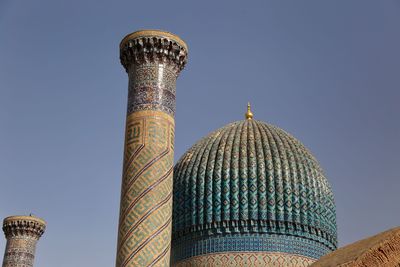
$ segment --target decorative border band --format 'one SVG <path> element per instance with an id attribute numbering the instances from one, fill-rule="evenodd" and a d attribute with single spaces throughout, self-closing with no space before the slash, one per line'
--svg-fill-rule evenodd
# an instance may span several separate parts
<path id="1" fill-rule="evenodd" d="M 301 255 L 310 258 L 317 259 L 326 254 L 332 251 L 325 246 L 315 241 L 295 236 L 275 235 L 223 235 L 219 236 L 195 240 L 186 240 L 172 243 L 172 256 L 173 262 L 177 262 L 189 258 L 200 255 L 224 252 L 280 252 Z"/>

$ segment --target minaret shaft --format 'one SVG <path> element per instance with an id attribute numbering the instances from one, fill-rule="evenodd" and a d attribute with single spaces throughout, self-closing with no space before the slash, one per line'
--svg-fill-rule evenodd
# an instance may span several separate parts
<path id="1" fill-rule="evenodd" d="M 140 31 L 127 36 L 121 43 L 121 61 L 129 75 L 128 100 L 123 170 L 116 267 L 135 266 L 169 266 L 172 216 L 172 188 L 173 170 L 174 134 L 175 90 L 176 78 L 186 62 L 186 45 L 176 36 L 161 31 Z"/>
<path id="2" fill-rule="evenodd" d="M 34 260 L 37 241 L 36 239 L 27 237 L 12 237 L 7 240 L 7 242 L 3 262 L 3 267 L 15 267 L 13 266 L 29 267 L 33 266 Z"/>

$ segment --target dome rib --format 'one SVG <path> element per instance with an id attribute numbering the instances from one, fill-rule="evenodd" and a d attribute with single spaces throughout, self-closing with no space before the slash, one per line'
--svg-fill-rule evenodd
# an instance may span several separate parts
<path id="1" fill-rule="evenodd" d="M 240 203 L 239 196 L 239 159 L 238 159 L 240 144 L 240 133 L 242 130 L 243 125 L 240 125 L 236 130 L 234 137 L 231 155 L 230 180 L 230 218 L 236 231 L 238 229 L 238 225 L 235 223 L 240 219 L 239 214 L 239 201 Z M 238 128 L 240 127 L 242 128 L 239 131 Z"/>
<path id="2" fill-rule="evenodd" d="M 257 179 L 258 197 L 257 195 L 258 205 L 258 219 L 263 220 L 267 220 L 267 182 L 266 178 L 265 159 L 263 148 L 262 140 L 260 131 L 256 123 L 251 123 L 253 124 L 254 138 L 255 150 L 255 154 L 257 165 L 257 170 L 256 175 Z"/>
<path id="3" fill-rule="evenodd" d="M 190 220 L 184 219 L 184 229 L 188 229 L 192 226 L 197 224 L 196 218 L 197 218 L 197 176 L 194 174 L 196 166 L 196 162 L 201 158 L 202 154 L 201 150 L 205 149 L 199 144 L 195 151 L 195 157 L 190 162 L 187 168 L 183 177 L 181 176 L 183 179 L 188 180 L 190 196 L 189 194 L 187 197 L 190 201 L 186 201 L 181 203 L 185 206 L 185 210 L 176 217 L 181 216 L 187 218 L 188 213 L 190 216 Z M 190 205 L 186 208 L 188 204 Z M 180 191 L 180 189 L 177 190 Z"/>
<path id="4" fill-rule="evenodd" d="M 249 193 L 248 182 L 249 179 L 248 174 L 248 168 L 247 161 L 248 155 L 247 151 L 248 139 L 247 140 L 248 125 L 247 120 L 243 125 L 243 127 L 240 133 L 239 161 L 239 218 L 240 222 L 249 220 L 249 201 L 248 197 Z"/>
<path id="5" fill-rule="evenodd" d="M 205 176 L 206 172 L 206 168 L 211 147 L 215 140 L 215 134 L 211 137 L 213 138 L 208 138 L 207 143 L 201 157 L 197 170 L 197 175 L 200 179 L 197 180 L 198 196 L 197 198 L 198 206 L 197 210 L 198 214 L 198 218 L 197 223 L 203 227 L 206 222 L 206 217 L 207 209 L 206 211 L 207 203 L 206 180 L 207 177 Z"/>
<path id="6" fill-rule="evenodd" d="M 219 194 L 219 188 L 217 184 L 220 180 L 218 176 L 217 171 L 215 171 L 215 165 L 217 153 L 218 148 L 222 137 L 225 133 L 220 133 L 217 137 L 212 144 L 210 148 L 210 153 L 207 162 L 207 168 L 205 173 L 206 177 L 206 190 L 205 188 L 206 196 L 206 207 L 205 205 L 206 213 L 206 223 L 209 224 L 213 222 L 216 213 L 214 205 L 216 198 L 215 194 Z"/>
<path id="7" fill-rule="evenodd" d="M 312 188 L 313 190 L 312 184 L 310 180 L 310 173 L 307 164 L 307 160 L 304 154 L 304 151 L 300 151 L 302 158 L 302 163 L 304 167 L 305 175 L 305 182 L 306 200 L 307 204 L 306 208 L 307 214 L 307 225 L 312 227 L 309 227 L 309 232 L 313 232 L 314 222 L 314 213 L 312 209 L 313 203 L 313 193 Z"/>
<path id="8" fill-rule="evenodd" d="M 287 220 L 297 222 L 296 213 L 296 208 L 293 208 L 296 202 L 297 195 L 295 178 L 296 180 L 296 170 L 294 164 L 293 157 L 293 153 L 288 143 L 287 139 L 283 137 L 280 131 L 276 131 L 278 137 L 282 143 L 283 147 L 285 161 L 287 165 L 285 169 L 287 169 L 286 174 L 287 178 L 286 179 L 287 185 L 285 191 L 288 196 L 286 202 L 286 206 L 287 212 L 289 216 L 288 216 Z M 291 224 L 289 227 L 292 228 Z"/>
<path id="9" fill-rule="evenodd" d="M 223 217 L 223 222 L 229 221 L 231 218 L 231 213 L 230 209 L 231 203 L 231 186 L 232 188 L 230 177 L 231 163 L 233 147 L 234 138 L 236 134 L 237 128 L 232 126 L 229 129 L 229 133 L 228 137 L 226 141 L 226 145 L 223 153 L 222 174 L 222 178 L 223 182 L 222 191 L 223 193 L 221 199 L 223 214 L 222 219 Z"/>
<path id="10" fill-rule="evenodd" d="M 258 188 L 257 171 L 257 162 L 255 144 L 254 129 L 252 120 L 247 120 L 248 124 L 248 134 L 247 132 L 248 140 L 247 166 L 248 172 L 248 188 L 249 192 L 248 196 L 249 210 L 249 218 L 252 222 L 252 227 L 254 222 L 255 222 L 259 219 L 258 214 L 258 202 L 259 204 L 258 192 L 259 186 Z"/>
<path id="11" fill-rule="evenodd" d="M 278 146 L 274 138 L 269 129 L 266 125 L 262 125 L 267 135 L 271 150 L 273 167 L 274 172 L 275 194 L 275 213 L 276 221 L 278 222 L 278 226 L 283 226 L 281 225 L 284 220 L 284 207 L 283 190 L 282 169 L 282 165 L 280 156 Z"/>
<path id="12" fill-rule="evenodd" d="M 300 188 L 301 180 L 303 175 L 303 171 L 302 166 L 298 164 L 299 160 L 297 153 L 294 153 L 295 148 L 294 150 L 293 144 L 290 139 L 285 139 L 287 146 L 287 150 L 290 154 L 291 162 L 291 172 L 293 187 L 294 188 L 293 193 L 293 200 L 292 198 L 294 210 L 293 219 L 295 223 L 302 223 L 302 218 L 300 210 L 301 205 L 300 194 L 301 189 Z"/>
<path id="13" fill-rule="evenodd" d="M 185 190 L 190 187 L 183 184 L 187 181 L 182 179 L 177 179 L 173 184 L 173 190 L 174 194 L 173 198 L 175 203 L 180 203 L 176 205 L 173 205 L 173 214 L 174 226 L 178 228 L 180 228 L 182 223 L 185 219 L 184 217 L 176 216 L 174 215 L 181 213 L 182 205 L 185 198 L 185 196 L 182 196 L 182 191 L 176 189 L 181 188 L 185 188 Z M 192 154 L 191 154 L 189 150 L 182 158 L 182 160 L 178 162 L 174 168 L 174 174 L 178 177 L 180 177 L 181 173 L 186 171 L 188 165 Z"/>
<path id="14" fill-rule="evenodd" d="M 284 214 L 284 218 L 285 222 L 290 222 L 293 220 L 292 217 L 292 209 L 291 202 L 292 188 L 290 179 L 289 168 L 289 162 L 287 156 L 287 150 L 284 144 L 284 141 L 280 138 L 279 133 L 280 132 L 275 130 L 274 133 L 274 138 L 278 145 L 279 153 L 282 165 L 282 170 L 283 192 L 283 196 Z"/>
<path id="15" fill-rule="evenodd" d="M 299 146 L 298 144 L 294 143 L 294 147 L 299 158 L 299 163 L 298 161 L 299 166 L 301 169 L 300 174 L 301 172 L 301 181 L 299 184 L 301 188 L 300 193 L 301 199 L 302 199 L 300 208 L 300 212 L 303 214 L 302 219 L 302 225 L 308 225 L 310 224 L 309 217 L 309 191 L 308 186 L 309 183 L 307 178 L 309 175 L 307 169 L 304 164 L 305 160 L 303 152 Z"/>
<path id="16" fill-rule="evenodd" d="M 197 175 L 198 167 L 199 165 L 205 149 L 205 146 L 199 144 L 198 150 L 196 152 L 196 157 L 194 161 L 192 161 L 189 170 L 190 175 L 182 178 L 186 179 L 190 179 L 190 183 L 188 183 L 192 186 L 190 187 L 191 195 L 187 197 L 192 201 L 190 201 L 191 205 L 190 213 L 191 215 L 191 220 L 189 225 L 189 221 L 185 222 L 186 227 L 190 227 L 195 226 L 202 223 L 198 221 L 198 210 L 200 210 L 198 201 L 199 195 L 199 189 Z M 185 213 L 181 214 L 183 215 L 179 214 L 179 216 L 185 216 Z M 210 139 L 206 137 L 204 141 Z M 189 209 L 188 211 L 185 212 L 189 212 Z"/>
<path id="17" fill-rule="evenodd" d="M 213 162 L 214 168 L 214 170 L 212 176 L 213 183 L 212 192 L 212 208 L 213 212 L 212 216 L 211 221 L 220 221 L 221 219 L 221 184 L 222 182 L 221 177 L 222 167 L 220 163 L 221 151 L 221 145 L 224 145 L 224 141 L 228 133 L 224 132 L 219 138 L 218 144 L 215 150 L 214 154 L 215 154 Z"/>
<path id="18" fill-rule="evenodd" d="M 321 202 L 320 182 L 318 178 L 320 176 L 317 174 L 317 170 L 314 165 L 314 162 L 310 160 L 309 163 L 309 168 L 313 176 L 313 181 L 315 189 L 314 197 L 315 199 L 315 213 L 316 221 L 315 219 L 316 229 L 318 230 L 322 230 L 323 218 L 321 212 L 320 202 Z"/>
<path id="19" fill-rule="evenodd" d="M 275 202 L 276 204 L 275 196 L 275 192 L 274 169 L 273 165 L 274 166 L 272 158 L 272 152 L 271 150 L 269 141 L 264 128 L 263 128 L 261 124 L 257 124 L 257 128 L 258 128 L 261 134 L 261 142 L 263 146 L 265 158 L 265 163 L 266 169 L 265 169 L 267 181 L 267 189 L 266 193 L 267 197 L 267 220 L 271 220 L 274 221 L 276 220 L 275 213 Z M 263 129 L 263 131 L 260 130 Z"/>

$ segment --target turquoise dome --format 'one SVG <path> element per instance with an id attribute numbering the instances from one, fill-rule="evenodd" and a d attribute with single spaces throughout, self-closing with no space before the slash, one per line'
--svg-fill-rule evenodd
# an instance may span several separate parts
<path id="1" fill-rule="evenodd" d="M 252 119 L 232 123 L 215 131 L 199 141 L 185 153 L 177 163 L 174 170 L 173 209 L 173 236 L 172 246 L 173 262 L 204 253 L 211 245 L 204 245 L 207 239 L 213 238 L 224 239 L 240 237 L 263 238 L 262 245 L 239 248 L 244 241 L 240 239 L 234 248 L 238 250 L 258 249 L 273 250 L 304 255 L 313 258 L 317 258 L 337 248 L 337 239 L 335 205 L 331 187 L 316 159 L 302 143 L 280 128 Z M 298 248 L 294 250 L 290 247 L 292 239 L 296 239 Z M 224 250 L 227 243 L 217 248 L 211 248 L 210 251 Z M 198 248 L 201 241 L 205 248 Z M 306 246 L 308 251 L 303 253 Z M 273 245 L 265 244 L 269 242 Z"/>

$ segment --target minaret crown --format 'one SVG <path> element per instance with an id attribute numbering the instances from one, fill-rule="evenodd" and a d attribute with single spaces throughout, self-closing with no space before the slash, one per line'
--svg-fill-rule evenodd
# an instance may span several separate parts
<path id="1" fill-rule="evenodd" d="M 3 230 L 5 234 L 6 238 L 18 236 L 29 236 L 38 239 L 41 237 L 44 232 L 46 227 L 46 223 L 44 220 L 34 216 L 11 216 L 4 219 L 3 224 Z"/>
<path id="2" fill-rule="evenodd" d="M 178 73 L 183 69 L 187 61 L 188 49 L 186 43 L 178 36 L 168 32 L 157 30 L 140 30 L 132 33 L 123 38 L 120 44 L 120 56 L 121 64 L 123 65 L 127 72 L 132 64 L 143 64 L 149 62 L 158 62 L 162 63 L 166 62 L 171 63 Z"/>

